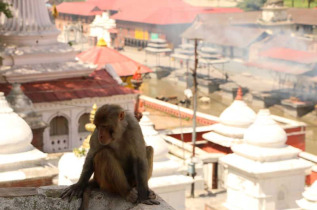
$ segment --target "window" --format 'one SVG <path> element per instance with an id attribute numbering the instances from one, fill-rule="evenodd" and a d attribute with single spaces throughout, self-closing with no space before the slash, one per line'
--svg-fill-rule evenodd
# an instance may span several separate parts
<path id="1" fill-rule="evenodd" d="M 50 123 L 50 136 L 61 135 L 68 135 L 68 122 L 66 118 L 62 116 L 58 116 L 54 118 L 53 118 Z"/>

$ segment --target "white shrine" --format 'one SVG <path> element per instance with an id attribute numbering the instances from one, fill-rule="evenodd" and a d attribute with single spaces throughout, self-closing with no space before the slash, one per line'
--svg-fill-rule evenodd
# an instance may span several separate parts
<path id="1" fill-rule="evenodd" d="M 104 12 L 100 15 L 96 15 L 94 20 L 90 25 L 90 36 L 97 37 L 97 40 L 104 39 L 107 44 L 107 46 L 110 46 L 110 48 L 113 44 L 111 38 L 111 36 L 110 31 L 115 29 L 116 25 L 115 20 L 111 19 L 110 20 L 109 14 L 108 12 Z"/>
<path id="2" fill-rule="evenodd" d="M 214 148 L 223 152 L 218 156 L 220 157 L 232 152 L 230 149 L 233 144 L 239 144 L 243 142 L 243 138 L 244 134 L 247 129 L 254 121 L 256 117 L 256 113 L 243 101 L 241 88 L 239 86 L 237 93 L 237 95 L 233 103 L 222 112 L 219 118 L 219 123 L 216 123 L 210 126 L 211 131 L 202 135 L 204 139 L 215 144 Z M 212 168 L 206 168 L 204 172 L 207 185 L 213 189 L 221 189 L 225 188 L 224 184 L 224 177 L 227 172 L 223 166 L 218 164 L 218 160 L 212 164 Z M 212 176 L 212 179 L 208 178 Z"/>
<path id="3" fill-rule="evenodd" d="M 239 86 L 237 93 L 237 95 L 233 103 L 222 112 L 219 118 L 219 123 L 216 123 L 210 126 L 212 131 L 204 134 L 203 133 L 203 138 L 216 144 L 225 147 L 230 147 L 236 143 L 242 143 L 243 137 L 246 130 L 254 121 L 256 117 L 256 113 L 243 101 L 241 88 Z"/>
<path id="4" fill-rule="evenodd" d="M 168 159 L 168 146 L 161 135 L 154 129 L 154 125 L 149 118 L 149 112 L 143 112 L 143 116 L 140 122 L 140 124 L 142 131 L 146 144 L 152 146 L 154 150 L 154 154 L 153 173 L 152 177 L 149 181 L 149 185 L 151 189 L 161 197 L 169 204 L 174 208 L 178 210 L 185 210 L 185 193 L 186 189 L 193 181 L 192 177 L 181 175 L 179 171 L 182 165 L 181 163 L 174 160 Z"/>
<path id="5" fill-rule="evenodd" d="M 301 199 L 301 194 L 304 190 L 306 173 L 311 169 L 311 164 L 298 157 L 300 150 L 291 146 L 285 144 L 287 137 L 285 131 L 271 118 L 269 110 L 260 110 L 255 121 L 247 130 L 244 135 L 244 144 L 236 144 L 232 146 L 233 153 L 219 159 L 226 168 L 227 166 L 228 174 L 226 178 L 227 194 L 227 199 L 224 205 L 229 209 L 257 210 L 266 209 L 272 210 L 279 209 L 286 209 L 297 208 L 296 200 Z"/>
<path id="6" fill-rule="evenodd" d="M 31 143 L 33 135 L 30 126 L 17 114 L 13 110 L 9 105 L 2 92 L 0 92 L 0 165 L 0 186 L 8 186 L 4 183 L 13 182 L 17 183 L 22 180 L 31 179 L 43 179 L 43 177 L 50 177 L 56 175 L 57 171 L 52 168 L 43 167 L 45 163 L 46 154 L 33 147 Z M 29 173 L 33 170 L 35 173 Z"/>
<path id="7" fill-rule="evenodd" d="M 303 198 L 299 200 L 296 201 L 301 210 L 316 210 L 317 208 L 317 181 L 315 181 L 310 187 L 303 192 Z"/>

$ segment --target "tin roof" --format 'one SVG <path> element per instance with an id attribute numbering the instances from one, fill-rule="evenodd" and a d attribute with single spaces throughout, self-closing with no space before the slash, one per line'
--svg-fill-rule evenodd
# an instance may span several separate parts
<path id="1" fill-rule="evenodd" d="M 95 5 L 87 2 L 64 2 L 56 6 L 57 11 L 60 13 L 66 14 L 70 14 L 84 16 L 94 16 L 102 13 L 102 10 Z"/>
<path id="2" fill-rule="evenodd" d="M 84 98 L 100 97 L 104 97 L 116 95 L 134 94 L 136 91 L 119 85 L 105 70 L 97 70 L 88 77 L 83 77 L 62 79 L 49 81 L 45 81 L 25 83 L 21 85 L 21 87 L 25 94 L 31 99 L 33 103 L 64 101 L 68 100 Z M 5 92 L 5 94 L 8 94 L 12 87 L 8 84 L 0 84 L 0 91 Z"/>
<path id="3" fill-rule="evenodd" d="M 106 47 L 93 47 L 83 52 L 77 55 L 78 58 L 83 62 L 97 65 L 98 70 L 99 69 L 104 68 L 107 64 L 112 66 L 116 73 L 120 76 L 129 76 L 133 75 L 140 65 L 141 69 L 140 73 L 148 73 L 153 71 L 149 68 L 133 60 L 113 49 Z"/>
<path id="4" fill-rule="evenodd" d="M 306 64 L 315 63 L 317 63 L 317 53 L 310 52 L 306 51 L 297 50 L 289 48 L 275 47 L 277 48 L 271 48 L 260 53 L 261 56 L 276 59 L 281 60 L 294 62 Z"/>

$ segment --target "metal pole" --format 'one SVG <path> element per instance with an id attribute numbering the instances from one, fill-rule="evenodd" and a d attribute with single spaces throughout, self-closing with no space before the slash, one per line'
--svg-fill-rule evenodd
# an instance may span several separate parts
<path id="1" fill-rule="evenodd" d="M 193 124 L 192 143 L 192 148 L 193 146 L 192 153 L 192 160 L 194 159 L 195 155 L 196 134 L 196 121 L 197 103 L 197 74 L 198 58 L 197 47 L 198 43 L 198 39 L 195 39 L 195 60 L 194 67 L 192 75 L 193 75 L 193 84 L 194 88 L 193 95 Z M 194 194 L 195 185 L 193 181 L 191 189 L 191 197 L 192 197 L 196 196 Z M 196 174 L 195 169 L 195 163 L 193 163 L 193 170 L 192 176 L 194 180 Z"/>

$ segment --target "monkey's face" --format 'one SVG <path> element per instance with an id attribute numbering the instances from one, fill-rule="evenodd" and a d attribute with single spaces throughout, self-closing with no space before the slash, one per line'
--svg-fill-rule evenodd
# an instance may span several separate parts
<path id="1" fill-rule="evenodd" d="M 122 121 L 124 120 L 125 116 L 124 110 L 118 113 L 110 114 L 109 115 L 106 111 L 102 110 L 97 113 L 96 112 L 96 117 L 94 123 L 95 123 L 98 135 L 98 139 L 99 143 L 103 145 L 107 145 L 111 143 L 113 141 L 117 139 L 121 138 L 122 132 Z"/>
<path id="2" fill-rule="evenodd" d="M 99 126 L 97 126 L 98 136 L 99 143 L 103 145 L 106 145 L 110 143 L 114 140 L 113 137 L 114 131 L 112 127 L 111 126 L 101 125 Z"/>

